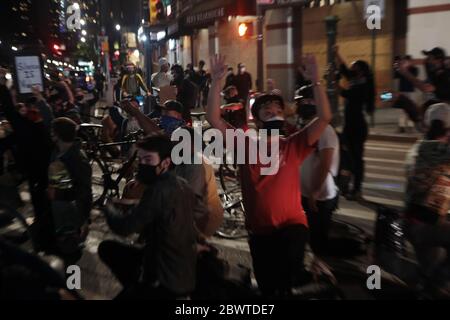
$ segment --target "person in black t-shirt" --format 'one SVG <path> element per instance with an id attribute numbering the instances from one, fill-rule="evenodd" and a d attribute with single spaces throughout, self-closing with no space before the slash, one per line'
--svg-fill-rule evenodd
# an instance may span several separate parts
<path id="1" fill-rule="evenodd" d="M 418 79 L 408 70 L 408 64 L 403 62 L 397 65 L 398 70 L 400 74 L 417 88 L 423 92 L 433 94 L 434 98 L 444 102 L 450 102 L 450 69 L 448 69 L 445 62 L 446 58 L 445 51 L 441 48 L 437 47 L 429 51 L 422 51 L 427 57 L 426 65 L 428 78 L 428 82 L 422 81 Z"/>
<path id="2" fill-rule="evenodd" d="M 398 85 L 399 83 L 398 90 L 400 94 L 405 96 L 415 103 L 416 102 L 415 88 L 412 82 L 407 79 L 401 74 L 397 71 L 395 71 L 395 78 L 399 80 Z M 399 132 L 402 133 L 413 128 L 414 125 L 412 121 L 408 118 L 408 114 L 403 111 L 399 118 Z M 418 76 L 419 72 L 418 68 L 412 64 L 411 56 L 408 55 L 397 61 L 397 63 L 404 63 L 407 68 L 409 73 L 411 73 L 414 77 Z"/>

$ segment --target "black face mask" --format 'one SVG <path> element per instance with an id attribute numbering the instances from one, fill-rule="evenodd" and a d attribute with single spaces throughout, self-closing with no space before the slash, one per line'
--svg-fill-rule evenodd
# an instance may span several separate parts
<path id="1" fill-rule="evenodd" d="M 269 130 L 268 131 L 268 135 L 271 135 L 271 130 L 275 130 L 278 129 L 280 134 L 280 135 L 284 135 L 284 130 L 283 130 L 285 122 L 284 120 L 275 120 L 271 121 L 263 122 L 263 129 Z"/>
<path id="2" fill-rule="evenodd" d="M 158 176 L 156 172 L 156 169 L 158 165 L 156 166 L 140 164 L 139 163 L 137 175 L 136 177 L 138 181 L 146 185 L 149 185 L 153 183 L 157 180 Z"/>

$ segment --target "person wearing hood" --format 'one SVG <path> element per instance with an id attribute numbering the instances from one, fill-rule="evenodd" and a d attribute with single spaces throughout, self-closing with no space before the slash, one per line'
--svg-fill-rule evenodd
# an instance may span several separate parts
<path id="1" fill-rule="evenodd" d="M 301 203 L 301 192 L 298 180 L 299 167 L 310 153 L 314 151 L 316 144 L 332 118 L 328 99 L 324 87 L 320 84 L 318 66 L 314 56 L 306 56 L 303 62 L 312 78 L 317 107 L 317 119 L 302 130 L 286 137 L 277 137 L 277 132 L 271 130 L 268 144 L 279 138 L 277 169 L 272 171 L 259 161 L 255 164 L 240 164 L 241 187 L 246 215 L 246 225 L 249 232 L 249 243 L 256 280 L 260 289 L 264 296 L 277 297 L 289 295 L 290 289 L 307 281 L 304 270 L 304 259 L 305 247 L 308 240 L 308 225 L 306 216 Z M 263 133 L 260 129 L 276 129 L 280 131 L 285 127 L 284 106 L 284 99 L 278 95 L 264 94 L 256 98 L 251 111 L 259 133 Z M 223 120 L 220 109 L 222 81 L 226 72 L 225 58 L 216 55 L 211 60 L 212 83 L 209 96 L 207 111 L 207 118 L 211 126 L 227 137 L 227 130 L 234 128 Z M 248 143 L 245 147 L 247 157 L 251 156 Z"/>

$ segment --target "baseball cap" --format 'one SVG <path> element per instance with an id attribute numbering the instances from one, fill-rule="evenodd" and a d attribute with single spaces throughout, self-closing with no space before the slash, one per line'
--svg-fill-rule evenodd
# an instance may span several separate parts
<path id="1" fill-rule="evenodd" d="M 158 62 L 160 67 L 164 65 L 167 65 L 168 64 L 168 60 L 166 58 L 162 57 L 163 58 L 160 58 Z"/>
<path id="2" fill-rule="evenodd" d="M 445 128 L 450 128 L 450 105 L 449 105 L 445 103 L 438 103 L 433 105 L 428 108 L 425 114 L 425 125 L 430 126 L 433 120 L 441 120 L 444 124 Z"/>
<path id="3" fill-rule="evenodd" d="M 174 100 L 170 100 L 166 102 L 165 103 L 162 107 L 163 110 L 171 111 L 175 111 L 181 114 L 183 114 L 184 109 L 183 105 L 179 102 Z"/>
<path id="4" fill-rule="evenodd" d="M 432 55 L 438 58 L 445 58 L 446 56 L 445 50 L 439 47 L 436 47 L 428 51 L 424 50 L 422 52 L 423 54 L 429 56 L 427 55 Z"/>

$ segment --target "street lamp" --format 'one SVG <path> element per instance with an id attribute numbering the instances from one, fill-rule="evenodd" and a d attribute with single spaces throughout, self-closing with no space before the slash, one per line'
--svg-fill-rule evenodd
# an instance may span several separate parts
<path id="1" fill-rule="evenodd" d="M 80 23 L 83 27 L 86 23 L 87 22 L 83 19 L 82 20 L 81 18 Z"/>
<path id="2" fill-rule="evenodd" d="M 81 37 L 80 41 L 81 39 L 81 42 L 85 43 L 86 42 L 86 38 L 85 37 Z"/>
<path id="3" fill-rule="evenodd" d="M 120 31 L 121 29 L 121 27 L 118 23 L 115 27 L 117 31 Z"/>
<path id="4" fill-rule="evenodd" d="M 83 36 L 86 36 L 87 34 L 86 30 L 82 30 L 81 32 Z"/>
<path id="5" fill-rule="evenodd" d="M 18 48 L 14 46 L 13 46 L 10 48 L 14 51 L 18 51 Z"/>

